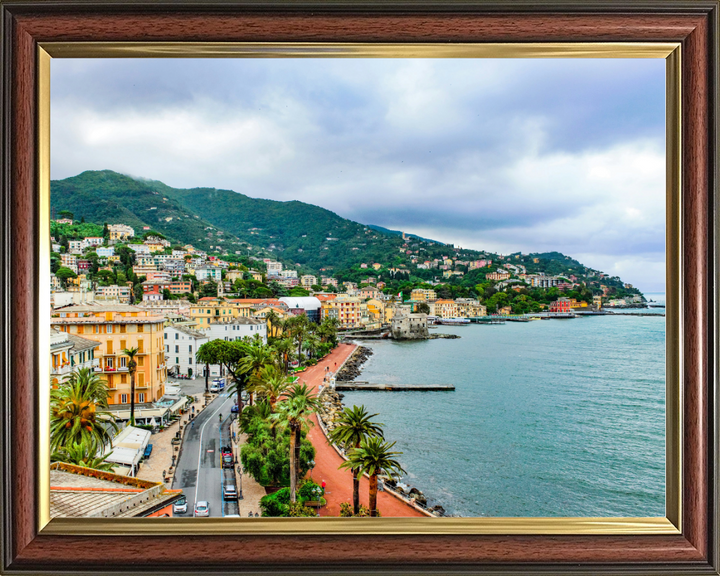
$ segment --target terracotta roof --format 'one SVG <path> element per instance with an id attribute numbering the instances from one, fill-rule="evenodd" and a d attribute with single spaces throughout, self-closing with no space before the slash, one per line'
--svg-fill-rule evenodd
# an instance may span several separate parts
<path id="1" fill-rule="evenodd" d="M 80 351 L 94 348 L 99 347 L 101 343 L 94 340 L 84 338 L 71 333 L 67 333 L 68 338 L 69 342 L 73 345 L 71 350 Z"/>

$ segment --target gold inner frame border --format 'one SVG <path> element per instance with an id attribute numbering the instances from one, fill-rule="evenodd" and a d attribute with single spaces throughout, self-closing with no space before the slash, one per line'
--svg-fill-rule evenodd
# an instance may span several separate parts
<path id="1" fill-rule="evenodd" d="M 500 518 L 298 518 L 222 519 L 169 518 L 135 519 L 50 519 L 50 480 L 49 418 L 39 418 L 38 467 L 38 528 L 41 533 L 51 535 L 254 535 L 297 534 L 308 535 L 413 534 L 594 535 L 668 535 L 681 533 L 682 505 L 682 315 L 681 160 L 681 43 L 614 42 L 568 43 L 415 44 L 308 43 L 64 42 L 40 42 L 37 48 L 38 153 L 37 158 L 39 221 L 38 231 L 39 265 L 37 272 L 40 314 L 50 316 L 50 68 L 52 58 L 664 58 L 666 62 L 666 517 L 648 518 L 538 517 Z M 50 325 L 43 322 L 38 318 L 39 373 L 49 373 Z M 38 383 L 37 408 L 39 414 L 49 414 L 50 376 Z"/>

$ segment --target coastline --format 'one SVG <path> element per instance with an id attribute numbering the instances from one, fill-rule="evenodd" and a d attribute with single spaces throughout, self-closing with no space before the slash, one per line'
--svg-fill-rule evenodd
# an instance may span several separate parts
<path id="1" fill-rule="evenodd" d="M 328 444 L 332 446 L 340 457 L 347 461 L 347 456 L 344 450 L 330 441 L 329 433 L 334 427 L 334 419 L 345 407 L 343 401 L 344 395 L 338 392 L 329 386 L 325 386 L 318 396 L 321 402 L 322 408 L 317 414 L 319 423 Z M 439 504 L 429 507 L 427 497 L 418 488 L 402 483 L 407 487 L 402 489 L 393 478 L 381 477 L 384 485 L 384 491 L 426 515 L 432 517 L 445 516 L 445 508 Z M 342 375 L 342 380 L 349 381 L 360 375 L 363 365 L 373 353 L 372 349 L 354 343 L 355 348 L 336 372 L 336 378 Z"/>

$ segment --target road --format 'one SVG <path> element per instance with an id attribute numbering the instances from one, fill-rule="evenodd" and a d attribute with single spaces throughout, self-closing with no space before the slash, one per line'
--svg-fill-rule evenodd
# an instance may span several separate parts
<path id="1" fill-rule="evenodd" d="M 234 400 L 224 393 L 216 397 L 194 420 L 194 426 L 187 427 L 172 487 L 174 489 L 182 489 L 188 500 L 188 513 L 180 516 L 192 516 L 195 504 L 199 501 L 205 500 L 210 504 L 210 517 L 218 517 L 237 512 L 227 509 L 223 502 L 221 485 L 222 475 L 221 459 L 220 415 L 224 418 L 226 427 Z"/>

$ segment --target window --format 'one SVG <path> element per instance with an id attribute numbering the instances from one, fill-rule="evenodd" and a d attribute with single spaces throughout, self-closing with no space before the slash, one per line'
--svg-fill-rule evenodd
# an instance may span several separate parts
<path id="1" fill-rule="evenodd" d="M 176 331 L 175 335 L 175 339 L 178 340 L 179 336 L 179 335 Z"/>
<path id="2" fill-rule="evenodd" d="M 179 359 L 180 358 L 176 357 L 176 361 L 175 364 L 178 365 L 179 365 Z"/>
<path id="3" fill-rule="evenodd" d="M 166 348 L 166 352 L 169 352 L 169 345 L 166 345 L 165 348 Z"/>
<path id="4" fill-rule="evenodd" d="M 168 334 L 166 333 L 164 333 L 164 337 L 166 341 L 168 338 Z"/>
<path id="5" fill-rule="evenodd" d="M 192 365 L 192 358 L 189 358 L 188 360 L 188 364 L 191 365 Z"/>
<path id="6" fill-rule="evenodd" d="M 192 352 L 192 345 L 189 345 L 188 349 L 191 354 Z"/>
<path id="7" fill-rule="evenodd" d="M 138 386 L 142 387 L 145 383 L 144 384 L 145 374 L 142 372 L 141 371 L 138 375 Z"/>
<path id="8" fill-rule="evenodd" d="M 126 333 L 126 325 L 122 324 L 124 325 L 120 325 L 120 333 Z"/>
<path id="9" fill-rule="evenodd" d="M 127 367 L 127 358 L 126 356 L 122 356 L 120 359 L 120 367 L 123 368 Z"/>
<path id="10" fill-rule="evenodd" d="M 138 396 L 138 402 L 140 403 L 144 403 L 145 401 L 145 393 L 139 393 Z"/>
<path id="11" fill-rule="evenodd" d="M 137 331 L 141 333 L 144 332 L 144 326 L 143 324 L 139 324 L 137 327 Z"/>
<path id="12" fill-rule="evenodd" d="M 111 325 L 107 325 L 106 329 L 106 333 L 113 333 L 113 326 Z"/>
<path id="13" fill-rule="evenodd" d="M 113 354 L 113 342 L 112 340 L 109 340 L 106 342 L 107 354 Z"/>
<path id="14" fill-rule="evenodd" d="M 178 353 L 179 351 L 179 347 L 177 344 L 175 347 L 175 352 Z"/>
<path id="15" fill-rule="evenodd" d="M 127 375 L 125 374 L 121 374 L 120 379 L 121 384 L 126 384 L 127 382 Z"/>
<path id="16" fill-rule="evenodd" d="M 140 356 L 142 357 L 137 357 L 136 359 L 138 367 L 143 367 L 144 365 L 144 357 Z"/>
<path id="17" fill-rule="evenodd" d="M 138 341 L 138 353 L 144 353 L 144 339 L 143 341 L 142 339 Z"/>
<path id="18" fill-rule="evenodd" d="M 123 404 L 127 404 L 128 402 L 128 395 L 126 394 L 121 394 L 121 403 Z"/>
<path id="19" fill-rule="evenodd" d="M 127 348 L 127 341 L 125 340 L 121 340 L 120 343 L 120 349 L 123 350 Z"/>

